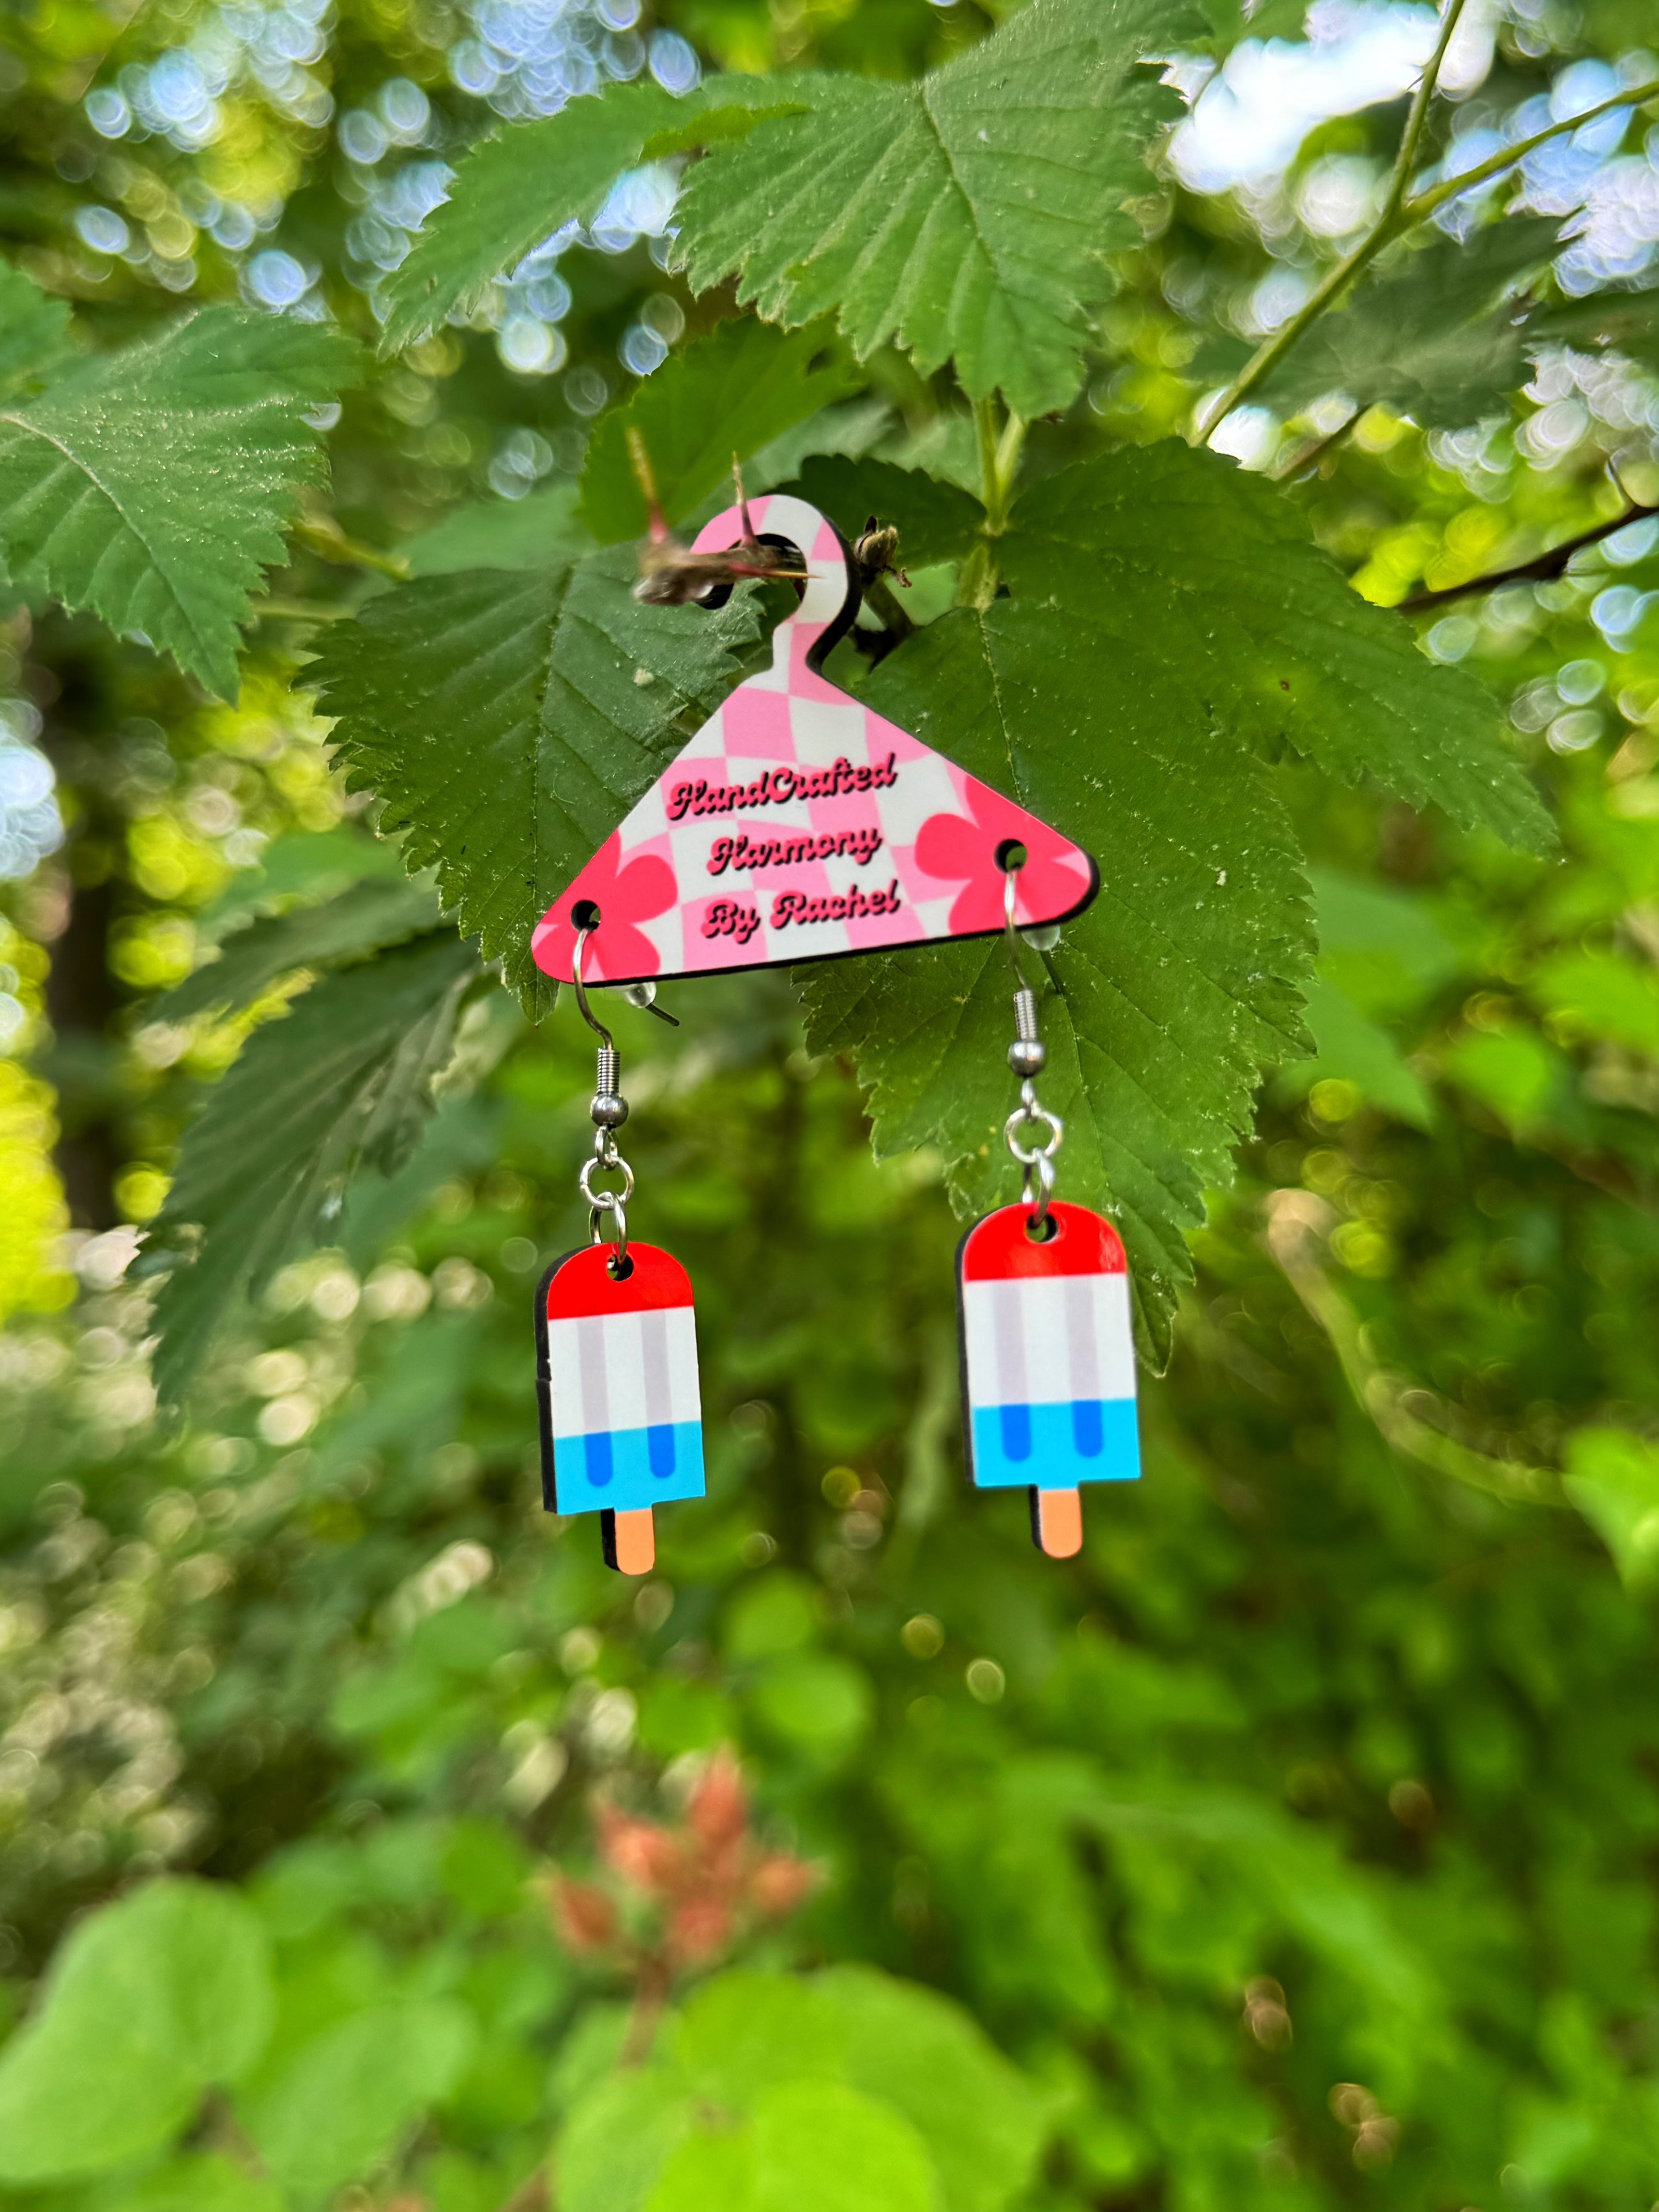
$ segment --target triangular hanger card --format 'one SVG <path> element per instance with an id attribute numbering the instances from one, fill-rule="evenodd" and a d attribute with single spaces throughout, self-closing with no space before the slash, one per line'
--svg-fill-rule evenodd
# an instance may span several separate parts
<path id="1" fill-rule="evenodd" d="M 1095 862 L 1079 847 L 823 678 L 822 659 L 851 625 L 860 604 L 857 573 L 845 540 L 813 507 L 779 495 L 749 502 L 757 535 L 800 549 L 807 577 L 799 610 L 775 629 L 772 667 L 745 680 L 727 697 L 543 918 L 532 941 L 537 965 L 559 981 L 570 977 L 578 929 L 591 930 L 583 963 L 586 981 L 621 983 L 802 962 L 990 933 L 1004 927 L 1005 860 L 1011 847 L 1026 848 L 1016 880 L 1015 921 L 1024 929 L 1062 921 L 1088 905 L 1099 886 Z M 712 521 L 695 541 L 697 553 L 732 548 L 741 538 L 741 513 L 735 506 Z"/>

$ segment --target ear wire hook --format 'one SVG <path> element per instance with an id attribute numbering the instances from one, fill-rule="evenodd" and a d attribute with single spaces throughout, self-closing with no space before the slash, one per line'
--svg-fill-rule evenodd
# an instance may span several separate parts
<path id="1" fill-rule="evenodd" d="M 592 1012 L 581 974 L 589 927 L 578 931 L 573 958 L 572 980 L 582 1018 L 600 1040 L 597 1053 L 596 1091 L 590 1103 L 590 1117 L 597 1129 L 592 1154 L 584 1164 L 578 1178 L 580 1193 L 590 1208 L 590 1242 L 600 1243 L 602 1225 L 607 1214 L 613 1223 L 615 1249 L 610 1265 L 613 1279 L 626 1273 L 628 1266 L 628 1231 L 625 1208 L 635 1186 L 633 1170 L 617 1151 L 615 1133 L 628 1119 L 629 1106 L 619 1092 L 620 1057 L 611 1030 Z M 592 1178 L 596 1173 L 617 1173 L 623 1179 L 620 1191 L 595 1189 Z"/>
<path id="2" fill-rule="evenodd" d="M 1005 864 L 1005 896 L 1004 902 L 1006 939 L 1017 983 L 1017 992 L 1032 1001 L 1034 1019 L 1035 997 L 1027 983 L 1020 961 L 1015 918 L 1017 877 L 1025 860 L 1023 854 L 1019 860 L 1008 860 Z"/>
<path id="3" fill-rule="evenodd" d="M 574 950 L 572 980 L 580 1011 L 585 1022 L 601 1039 L 603 1047 L 615 1054 L 614 1040 L 611 1032 L 592 1013 L 587 997 L 582 974 L 586 944 L 592 933 L 591 926 L 579 928 Z"/>
<path id="4" fill-rule="evenodd" d="M 1054 1158 L 1064 1139 L 1064 1122 L 1038 1103 L 1033 1079 L 1046 1066 L 1046 1048 L 1040 1037 L 1036 994 L 1028 983 L 1020 961 L 1015 921 L 1016 877 L 1026 857 L 1022 849 L 1020 860 L 1005 859 L 1005 934 L 1017 986 L 1014 994 L 1016 1037 L 1006 1054 L 1011 1069 L 1021 1080 L 1020 1102 L 1005 1124 L 1005 1141 L 1023 1170 L 1022 1202 L 1032 1209 L 1027 1224 L 1027 1234 L 1042 1242 L 1053 1232 L 1048 1223 L 1048 1206 L 1055 1180 Z M 1046 1142 L 1027 1143 L 1024 1134 L 1047 1129 Z"/>
<path id="5" fill-rule="evenodd" d="M 581 973 L 586 941 L 596 925 L 591 924 L 579 929 L 574 953 L 572 980 L 582 1018 L 608 1047 L 615 1048 L 611 1033 L 592 1012 Z M 678 1018 L 654 1002 L 655 983 L 647 981 L 623 987 L 623 994 L 629 1002 L 676 1028 L 680 1026 Z"/>

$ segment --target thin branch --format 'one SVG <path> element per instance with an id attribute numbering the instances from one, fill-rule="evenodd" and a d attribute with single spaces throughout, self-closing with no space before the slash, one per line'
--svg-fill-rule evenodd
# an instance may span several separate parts
<path id="1" fill-rule="evenodd" d="M 1285 482 L 1303 475 L 1322 461 L 1326 455 L 1343 442 L 1354 429 L 1364 415 L 1369 411 L 1369 406 L 1361 406 L 1354 409 L 1335 429 L 1309 442 L 1287 463 L 1273 472 L 1273 481 Z"/>
<path id="2" fill-rule="evenodd" d="M 1632 502 L 1621 514 L 1585 531 L 1527 562 L 1474 577 L 1458 584 L 1420 593 L 1395 604 L 1397 612 L 1421 613 L 1471 595 L 1489 592 L 1512 581 L 1547 581 L 1563 575 L 1574 554 L 1611 536 L 1633 522 L 1659 513 L 1659 507 Z"/>
<path id="3" fill-rule="evenodd" d="M 877 617 L 880 626 L 874 629 L 855 623 L 850 641 L 855 649 L 874 665 L 915 632 L 916 625 L 883 577 L 878 576 L 864 585 L 863 604 Z"/>
<path id="4" fill-rule="evenodd" d="M 1000 530 L 1011 506 L 1028 427 L 1026 420 L 1010 410 L 995 451 L 999 502 L 996 526 Z"/>
<path id="5" fill-rule="evenodd" d="M 1434 1405 L 1433 1395 L 1384 1369 L 1365 1352 L 1359 1322 L 1321 1262 L 1320 1245 L 1331 1213 L 1325 1203 L 1306 1191 L 1281 1190 L 1270 1200 L 1266 1241 L 1270 1253 L 1308 1313 L 1329 1337 L 1352 1396 L 1392 1449 L 1440 1474 L 1510 1503 L 1562 1505 L 1559 1477 L 1550 1469 L 1488 1455 L 1462 1443 L 1414 1411 L 1413 1401 Z"/>
<path id="6" fill-rule="evenodd" d="M 399 580 L 406 580 L 410 573 L 407 559 L 401 556 L 384 554 L 349 538 L 331 517 L 304 517 L 294 525 L 294 537 L 309 550 L 333 564 L 358 567 Z"/>
<path id="7" fill-rule="evenodd" d="M 1239 375 L 1209 409 L 1196 436 L 1204 444 L 1356 276 L 1362 273 L 1388 244 L 1420 224 L 1449 201 L 1510 170 L 1538 148 L 1611 112 L 1640 106 L 1659 97 L 1659 80 L 1627 89 L 1576 115 L 1557 122 L 1472 167 L 1411 198 L 1406 196 L 1439 68 L 1465 0 L 1452 0 L 1443 21 L 1440 39 L 1419 82 L 1382 210 L 1372 228 L 1322 281 L 1300 310 L 1265 342 Z"/>
<path id="8" fill-rule="evenodd" d="M 981 481 L 981 500 L 988 517 L 995 518 L 1000 482 L 998 465 L 998 434 L 996 427 L 994 398 L 974 402 L 974 416 L 978 446 Z"/>
<path id="9" fill-rule="evenodd" d="M 545 2159 L 535 2166 L 526 2179 L 504 2202 L 500 2212 L 546 2212 L 550 2203 L 551 2175 L 549 2162 Z"/>
<path id="10" fill-rule="evenodd" d="M 1382 208 L 1371 228 L 1326 276 L 1299 310 L 1265 341 L 1237 377 L 1209 409 L 1197 432 L 1197 443 L 1205 444 L 1343 290 L 1414 217 L 1407 217 L 1405 197 L 1442 62 L 1467 0 L 1449 0 L 1435 48 L 1426 64 L 1413 99 Z"/>
<path id="11" fill-rule="evenodd" d="M 1449 0 L 1435 47 L 1426 64 L 1410 109 L 1384 204 L 1383 216 L 1392 216 L 1403 205 L 1441 68 L 1466 0 Z"/>
<path id="12" fill-rule="evenodd" d="M 1408 223 L 1415 225 L 1451 199 L 1516 166 L 1537 148 L 1618 108 L 1638 106 L 1659 96 L 1659 79 L 1647 85 L 1626 91 L 1574 116 L 1556 122 L 1531 137 L 1497 153 L 1473 168 L 1447 179 L 1402 204 L 1401 213 Z"/>

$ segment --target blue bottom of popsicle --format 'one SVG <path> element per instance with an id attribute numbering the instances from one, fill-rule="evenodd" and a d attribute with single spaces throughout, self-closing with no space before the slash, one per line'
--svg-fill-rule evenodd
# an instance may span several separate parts
<path id="1" fill-rule="evenodd" d="M 557 1438 L 554 1449 L 556 1510 L 564 1514 L 598 1510 L 629 1510 L 706 1495 L 702 1427 L 696 1421 Z"/>
<path id="2" fill-rule="evenodd" d="M 1140 1472 L 1135 1401 L 1129 1399 L 981 1407 L 973 1409 L 973 1480 L 980 1487 L 1036 1486 L 1046 1489 L 1068 1489 L 1085 1481 L 1135 1480 Z"/>

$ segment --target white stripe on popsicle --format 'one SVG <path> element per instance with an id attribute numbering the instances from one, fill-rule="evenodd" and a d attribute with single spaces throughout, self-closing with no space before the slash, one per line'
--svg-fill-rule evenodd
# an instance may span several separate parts
<path id="1" fill-rule="evenodd" d="M 556 1438 L 699 1420 L 700 1402 L 693 1311 L 687 1306 L 617 1315 L 559 1318 L 548 1323 L 553 1432 Z"/>
<path id="2" fill-rule="evenodd" d="M 975 1405 L 1069 1403 L 1079 1399 L 1125 1400 L 1136 1395 L 1127 1276 L 1118 1274 L 972 1280 L 963 1285 L 969 1399 Z"/>

